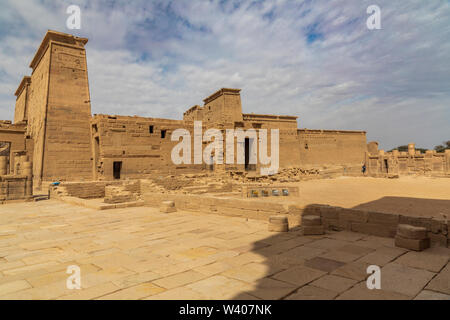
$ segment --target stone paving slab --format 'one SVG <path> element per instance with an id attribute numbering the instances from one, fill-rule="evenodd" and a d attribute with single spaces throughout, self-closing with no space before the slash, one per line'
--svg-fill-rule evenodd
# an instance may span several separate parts
<path id="1" fill-rule="evenodd" d="M 447 263 L 446 267 L 434 278 L 429 283 L 426 287 L 426 289 L 427 289 L 450 295 L 450 263 Z"/>
<path id="2" fill-rule="evenodd" d="M 326 272 L 306 267 L 302 266 L 296 266 L 281 272 L 273 276 L 273 278 L 282 281 L 296 285 L 300 287 L 307 284 L 320 277 L 326 274 Z"/>
<path id="3" fill-rule="evenodd" d="M 444 266 L 448 263 L 448 257 L 436 254 L 432 254 L 421 252 L 408 252 L 397 259 L 396 263 L 406 266 L 419 269 L 424 269 L 435 273 L 441 271 Z"/>
<path id="4" fill-rule="evenodd" d="M 355 285 L 358 281 L 351 279 L 337 276 L 331 275 L 328 274 L 318 279 L 311 283 L 311 285 L 317 287 L 325 289 L 336 292 L 337 293 L 341 293 L 346 291 Z"/>
<path id="5" fill-rule="evenodd" d="M 336 298 L 338 300 L 409 300 L 412 298 L 409 296 L 398 293 L 382 289 L 380 290 L 369 290 L 364 282 L 362 282 L 348 290 L 343 293 Z"/>
<path id="6" fill-rule="evenodd" d="M 427 290 L 423 290 L 419 295 L 418 294 L 414 300 L 450 300 L 450 295 L 444 294 L 437 292 Z"/>
<path id="7" fill-rule="evenodd" d="M 336 292 L 321 288 L 312 286 L 310 285 L 306 285 L 301 288 L 296 292 L 286 298 L 288 300 L 330 300 L 336 298 L 337 294 Z"/>
<path id="8" fill-rule="evenodd" d="M 293 228 L 289 233 L 270 233 L 266 221 L 179 211 L 169 214 L 160 213 L 158 209 L 145 207 L 125 208 L 100 211 L 51 200 L 32 203 L 13 203 L 0 206 L 0 299 L 209 299 L 391 299 L 448 300 L 450 293 L 450 249 L 435 247 L 418 253 L 395 247 L 393 239 L 348 232 L 331 232 L 318 236 L 302 236 L 301 229 Z M 381 269 L 381 290 L 368 290 L 366 283 L 368 265 L 378 265 Z M 81 290 L 67 289 L 67 266 L 78 265 L 81 271 Z"/>
<path id="9" fill-rule="evenodd" d="M 279 281 L 274 279 L 268 278 L 264 278 L 259 280 L 255 288 L 252 290 L 251 295 L 264 300 L 274 300 L 281 299 L 285 297 L 295 290 L 296 290 L 297 286 L 283 281 Z"/>
<path id="10" fill-rule="evenodd" d="M 420 293 L 420 292 L 436 274 L 422 269 L 411 268 L 394 262 L 385 266 L 381 269 L 382 275 L 381 286 L 388 291 L 396 292 L 413 298 Z"/>
<path id="11" fill-rule="evenodd" d="M 372 265 L 377 265 L 381 267 L 394 260 L 398 257 L 402 255 L 408 250 L 400 248 L 383 247 L 378 248 L 374 250 L 376 251 L 371 252 L 357 260 L 359 261 L 368 263 Z"/>

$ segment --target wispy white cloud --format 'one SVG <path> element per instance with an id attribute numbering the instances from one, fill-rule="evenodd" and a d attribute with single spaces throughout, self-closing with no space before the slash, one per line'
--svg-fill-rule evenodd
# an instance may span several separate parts
<path id="1" fill-rule="evenodd" d="M 27 67 L 46 30 L 51 29 L 67 32 L 65 10 L 70 3 L 79 4 L 82 9 L 82 30 L 73 33 L 90 38 L 87 48 L 92 107 L 93 113 L 103 113 L 181 118 L 183 111 L 220 87 L 241 87 L 244 112 L 288 114 L 298 115 L 300 127 L 332 129 L 367 129 L 369 139 L 378 140 L 385 149 L 414 140 L 418 145 L 431 148 L 450 136 L 450 4 L 443 0 L 376 1 L 382 12 L 382 30 L 370 31 L 366 28 L 366 8 L 374 1 L 343 1 L 334 4 L 328 1 L 273 0 L 259 1 L 244 0 L 224 1 L 161 0 L 149 1 L 23 1 L 1 0 L 0 27 L 0 118 L 12 118 L 14 102 L 13 93 L 22 76 L 29 73 Z"/>

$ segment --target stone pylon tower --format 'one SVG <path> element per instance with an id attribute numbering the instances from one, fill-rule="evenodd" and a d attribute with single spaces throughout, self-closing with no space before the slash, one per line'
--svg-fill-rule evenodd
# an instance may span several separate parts
<path id="1" fill-rule="evenodd" d="M 87 69 L 86 53 L 84 47 L 88 40 L 71 35 L 48 30 L 30 65 L 32 70 L 29 98 L 26 105 L 28 124 L 27 137 L 33 141 L 33 172 L 35 184 L 45 181 L 83 180 L 92 179 L 92 160 L 90 130 L 91 109 Z"/>

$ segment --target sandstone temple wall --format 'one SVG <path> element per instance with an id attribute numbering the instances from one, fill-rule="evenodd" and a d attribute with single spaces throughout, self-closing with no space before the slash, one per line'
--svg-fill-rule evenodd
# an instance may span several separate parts
<path id="1" fill-rule="evenodd" d="M 300 166 L 338 165 L 361 166 L 364 164 L 366 151 L 366 132 L 360 131 L 323 130 L 319 130 L 299 129 L 298 134 L 299 139 L 298 147 L 300 155 Z"/>
<path id="2" fill-rule="evenodd" d="M 39 186 L 42 182 L 135 179 L 162 172 L 185 173 L 204 171 L 224 172 L 231 171 L 260 173 L 262 168 L 270 166 L 262 163 L 257 151 L 257 164 L 249 164 L 250 149 L 255 146 L 259 147 L 263 136 L 263 130 L 267 130 L 267 156 L 272 156 L 275 151 L 271 147 L 271 130 L 279 129 L 279 169 L 306 166 L 320 166 L 324 164 L 359 165 L 363 162 L 366 148 L 365 132 L 354 132 L 315 130 L 298 130 L 297 117 L 285 115 L 263 115 L 243 112 L 240 89 L 222 88 L 203 100 L 203 106 L 196 105 L 185 112 L 182 120 L 161 119 L 107 115 L 91 115 L 91 108 L 85 47 L 88 39 L 48 30 L 31 62 L 32 75 L 24 77 L 16 91 L 16 106 L 13 125 L 7 123 L 8 129 L 0 128 L 0 143 L 8 147 L 9 167 L 14 167 L 14 157 L 19 151 L 33 162 L 33 181 Z M 242 142 L 234 138 L 233 150 L 224 146 L 222 160 L 219 153 L 212 156 L 224 162 L 211 165 L 194 163 L 195 155 L 203 152 L 210 142 L 203 141 L 200 148 L 194 148 L 194 141 L 203 137 L 195 136 L 194 125 L 196 121 L 202 121 L 202 135 L 209 129 L 218 129 L 226 141 L 227 129 L 243 130 L 249 133 Z M 185 129 L 191 135 L 191 164 L 174 164 L 171 158 L 172 148 L 180 142 L 170 140 L 175 129 Z M 245 148 L 246 160 L 244 164 L 237 162 L 237 148 Z M 234 164 L 226 163 L 226 157 L 234 151 Z"/>
<path id="3" fill-rule="evenodd" d="M 185 121 L 138 117 L 95 115 L 91 122 L 92 132 L 93 155 L 95 166 L 95 175 L 96 179 L 103 179 L 110 180 L 118 178 L 114 176 L 114 163 L 118 163 L 115 171 L 120 171 L 120 178 L 141 178 L 145 175 L 154 173 L 158 171 L 169 171 L 187 169 L 184 165 L 174 165 L 171 159 L 171 154 L 172 148 L 179 142 L 175 141 L 171 141 L 171 135 L 174 130 L 181 128 L 186 128 L 192 130 L 192 124 L 186 125 Z"/>

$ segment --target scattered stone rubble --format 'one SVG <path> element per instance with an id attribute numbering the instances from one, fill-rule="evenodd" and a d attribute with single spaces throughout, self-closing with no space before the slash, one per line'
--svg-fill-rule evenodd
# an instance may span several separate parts
<path id="1" fill-rule="evenodd" d="M 128 190 L 126 190 L 126 186 L 106 186 L 105 189 L 105 195 L 104 202 L 112 204 L 119 203 L 135 201 L 137 200 L 138 195 Z"/>
<path id="2" fill-rule="evenodd" d="M 249 184 L 257 184 L 263 186 L 269 186 L 275 183 L 283 183 L 298 182 L 304 179 L 311 179 L 320 178 L 320 169 L 313 169 L 290 168 L 288 169 L 281 169 L 279 173 L 271 176 L 262 176 L 253 172 L 239 172 L 233 171 L 220 173 L 216 172 L 212 173 L 187 174 L 173 175 L 159 175 L 147 178 L 146 183 L 151 187 L 154 192 L 163 193 L 203 194 L 216 193 L 221 193 L 242 192 L 242 185 Z"/>

